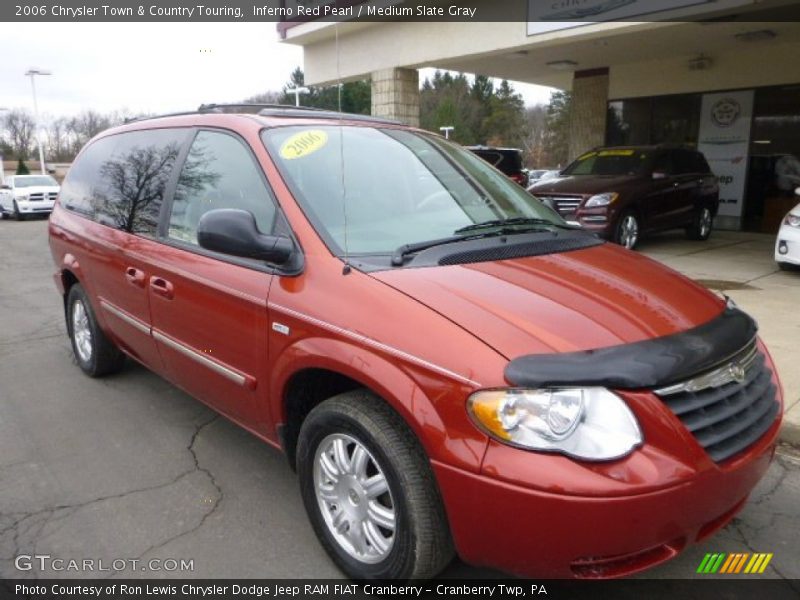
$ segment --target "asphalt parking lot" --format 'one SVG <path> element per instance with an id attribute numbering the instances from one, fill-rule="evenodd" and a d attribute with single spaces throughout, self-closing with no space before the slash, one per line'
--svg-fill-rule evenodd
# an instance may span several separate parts
<path id="1" fill-rule="evenodd" d="M 0 221 L 0 534 L 0 577 L 37 578 L 55 574 L 49 569 L 18 570 L 14 560 L 20 555 L 48 555 L 65 559 L 150 560 L 193 561 L 193 570 L 142 572 L 129 567 L 119 572 L 60 572 L 59 576 L 80 577 L 318 578 L 341 577 L 317 542 L 303 510 L 296 479 L 282 455 L 131 361 L 120 375 L 100 380 L 88 379 L 74 366 L 63 322 L 62 308 L 51 278 L 52 264 L 46 238 L 46 220 L 20 222 Z M 800 578 L 800 521 L 797 507 L 800 496 L 800 455 L 792 447 L 782 446 L 771 469 L 738 519 L 714 537 L 644 576 L 656 578 L 691 578 L 706 552 L 770 552 L 775 554 L 764 577 Z M 455 562 L 444 575 L 450 577 L 478 577 L 492 574 Z M 644 249 L 658 255 L 658 244 Z M 668 241 L 660 253 L 669 255 Z"/>

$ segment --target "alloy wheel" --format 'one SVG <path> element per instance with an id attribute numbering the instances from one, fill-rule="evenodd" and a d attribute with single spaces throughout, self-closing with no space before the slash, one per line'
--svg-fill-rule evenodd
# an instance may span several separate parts
<path id="1" fill-rule="evenodd" d="M 633 214 L 629 214 L 624 216 L 620 226 L 619 243 L 627 249 L 632 249 L 636 244 L 638 240 L 638 231 L 639 233 L 638 222 Z"/>
<path id="2" fill-rule="evenodd" d="M 86 310 L 82 301 L 78 300 L 73 303 L 71 319 L 73 336 L 75 343 L 75 348 L 81 361 L 87 363 L 91 360 L 93 351 L 92 342 L 92 334 L 88 316 Z"/>
<path id="3" fill-rule="evenodd" d="M 317 448 L 313 466 L 316 497 L 325 523 L 337 544 L 352 558 L 367 564 L 375 564 L 385 559 L 391 551 L 395 541 L 397 525 L 395 505 L 387 479 L 380 465 L 366 447 L 356 439 L 346 434 L 336 433 L 324 438 Z"/>

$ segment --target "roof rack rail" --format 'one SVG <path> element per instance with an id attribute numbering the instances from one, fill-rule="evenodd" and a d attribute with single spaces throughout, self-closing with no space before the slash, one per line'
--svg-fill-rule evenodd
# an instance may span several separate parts
<path id="1" fill-rule="evenodd" d="M 198 107 L 197 112 L 202 113 L 212 112 L 216 113 L 233 112 L 250 112 L 256 115 L 260 110 L 267 109 L 292 109 L 304 111 L 320 111 L 321 109 L 310 107 L 298 107 L 291 105 L 276 103 L 204 103 Z"/>
<path id="2" fill-rule="evenodd" d="M 293 118 L 300 118 L 309 116 L 307 112 L 313 112 L 313 118 L 337 120 L 365 121 L 389 124 L 403 124 L 398 120 L 362 114 L 341 112 L 315 108 L 303 107 L 297 107 L 289 105 L 278 105 L 264 108 L 257 113 L 261 116 Z"/>
<path id="3" fill-rule="evenodd" d="M 214 113 L 241 113 L 256 114 L 260 116 L 295 118 L 308 117 L 310 112 L 313 118 L 344 120 L 366 121 L 390 124 L 402 124 L 398 120 L 353 113 L 338 112 L 314 107 L 301 107 L 283 104 L 261 103 L 252 104 L 248 103 L 209 103 L 200 105 L 196 111 L 186 111 L 138 117 L 126 119 L 125 124 L 129 123 L 159 118 Z"/>

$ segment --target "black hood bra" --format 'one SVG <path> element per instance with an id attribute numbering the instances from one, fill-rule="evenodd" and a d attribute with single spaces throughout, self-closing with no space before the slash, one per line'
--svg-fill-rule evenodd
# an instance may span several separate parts
<path id="1" fill-rule="evenodd" d="M 757 325 L 751 317 L 737 308 L 729 306 L 718 316 L 706 323 L 680 333 L 627 344 L 576 352 L 525 355 L 510 361 L 505 370 L 505 378 L 513 385 L 523 387 L 597 386 L 620 389 L 636 389 L 660 387 L 683 381 L 711 369 L 740 352 L 756 335 Z"/>

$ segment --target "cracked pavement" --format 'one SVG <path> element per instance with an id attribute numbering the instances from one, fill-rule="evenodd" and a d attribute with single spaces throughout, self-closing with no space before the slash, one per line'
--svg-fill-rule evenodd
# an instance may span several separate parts
<path id="1" fill-rule="evenodd" d="M 97 381 L 84 376 L 73 362 L 63 323 L 63 310 L 51 277 L 53 269 L 46 238 L 46 220 L 21 222 L 0 221 L 0 479 L 0 577 L 32 579 L 50 577 L 334 578 L 342 576 L 323 552 L 306 518 L 295 477 L 282 455 L 131 360 L 121 374 Z M 659 578 L 695 577 L 695 569 L 706 552 L 774 552 L 774 557 L 764 577 L 800 578 L 800 521 L 797 517 L 800 494 L 800 453 L 784 446 L 744 510 L 728 527 L 701 545 L 690 547 L 676 559 L 641 576 Z M 181 572 L 125 570 L 104 572 L 16 570 L 13 559 L 21 554 L 37 554 L 66 559 L 138 560 L 193 560 L 194 570 Z M 494 574 L 455 562 L 444 574 L 450 577 L 477 577 Z"/>

